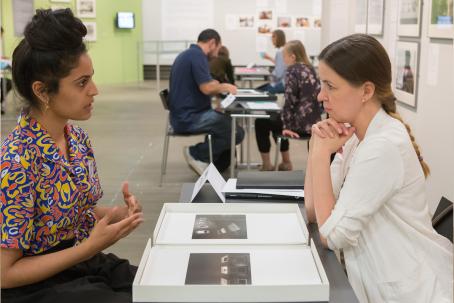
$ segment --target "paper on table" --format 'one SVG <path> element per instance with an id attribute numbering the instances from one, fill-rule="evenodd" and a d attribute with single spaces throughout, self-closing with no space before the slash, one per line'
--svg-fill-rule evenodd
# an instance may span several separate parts
<path id="1" fill-rule="evenodd" d="M 225 197 L 222 192 L 222 190 L 225 186 L 226 182 L 225 181 L 216 168 L 212 162 L 209 165 L 202 174 L 196 182 L 193 191 L 190 202 L 192 202 L 195 197 L 200 190 L 207 181 L 211 184 L 216 193 L 224 204 L 225 202 Z"/>
<path id="2" fill-rule="evenodd" d="M 260 102 L 254 101 L 256 102 L 247 102 L 247 106 L 249 109 L 264 110 L 278 110 L 280 109 L 276 102 Z"/>
<path id="3" fill-rule="evenodd" d="M 221 106 L 222 108 L 226 108 L 234 102 L 236 98 L 234 95 L 230 94 L 228 96 L 221 101 Z"/>
<path id="4" fill-rule="evenodd" d="M 227 193 L 252 193 L 276 195 L 286 195 L 296 197 L 304 197 L 304 190 L 298 189 L 293 190 L 291 189 L 237 189 L 236 187 L 237 179 L 235 178 L 230 178 L 226 183 L 222 190 L 222 192 Z"/>

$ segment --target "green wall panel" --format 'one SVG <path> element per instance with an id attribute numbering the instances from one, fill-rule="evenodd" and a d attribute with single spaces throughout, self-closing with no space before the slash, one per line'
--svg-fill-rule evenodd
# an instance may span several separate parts
<path id="1" fill-rule="evenodd" d="M 141 0 L 96 0 L 96 18 L 80 18 L 84 21 L 96 22 L 97 30 L 97 41 L 91 42 L 86 42 L 89 53 L 93 61 L 95 72 L 95 80 L 97 84 L 115 84 L 141 81 L 143 78 L 142 64 L 138 50 L 142 37 L 142 27 Z M 12 0 L 2 0 L 2 24 L 5 29 L 5 55 L 10 56 L 21 37 L 15 37 L 13 32 L 12 5 Z M 115 25 L 115 16 L 118 11 L 132 11 L 135 15 L 135 29 L 117 29 Z M 72 9 L 75 14 L 76 0 L 72 0 L 68 3 L 62 2 L 53 2 L 49 0 L 34 0 L 34 5 L 35 9 L 39 8 L 62 7 L 68 7 Z"/>

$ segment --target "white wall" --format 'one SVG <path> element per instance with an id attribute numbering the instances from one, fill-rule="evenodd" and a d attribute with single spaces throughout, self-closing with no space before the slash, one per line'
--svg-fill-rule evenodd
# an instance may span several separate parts
<path id="1" fill-rule="evenodd" d="M 425 1 L 423 8 L 421 34 L 419 39 L 420 43 L 420 54 L 417 95 L 417 110 L 412 109 L 399 105 L 398 109 L 404 120 L 412 126 L 413 132 L 420 147 L 424 158 L 431 168 L 431 174 L 427 181 L 427 199 L 433 212 L 442 195 L 454 202 L 454 57 L 453 40 L 435 39 L 428 37 L 427 32 L 429 20 L 430 2 Z M 322 47 L 341 37 L 354 32 L 355 8 L 356 0 L 323 0 L 322 19 L 324 23 L 324 28 L 322 34 Z M 392 0 L 385 0 L 384 33 L 382 37 L 377 37 L 387 50 L 393 63 L 396 40 L 406 40 L 397 36 L 398 1 Z M 437 84 L 433 86 L 428 84 L 429 64 L 432 69 L 438 69 L 437 78 Z M 439 49 L 439 57 L 437 61 L 428 55 L 432 49 Z"/>
<path id="2" fill-rule="evenodd" d="M 220 34 L 222 38 L 223 44 L 229 48 L 231 58 L 234 65 L 245 65 L 251 62 L 261 65 L 270 65 L 269 61 L 264 60 L 260 58 L 256 49 L 256 27 L 249 29 L 228 30 L 226 27 L 226 15 L 257 15 L 256 0 L 214 0 L 214 27 Z M 167 0 L 143 0 L 142 8 L 143 22 L 143 33 L 144 41 L 157 40 L 161 40 L 161 27 L 162 23 L 161 14 L 162 2 Z M 287 13 L 277 14 L 293 16 L 297 15 L 306 16 L 313 16 L 321 0 L 286 0 Z M 155 64 L 156 60 L 155 55 L 144 55 L 144 64 Z M 176 55 L 169 55 L 159 59 L 162 64 L 171 64 Z M 285 30 L 288 40 L 293 39 L 293 29 Z M 269 36 L 269 49 L 271 55 L 272 53 L 271 36 Z M 198 38 L 190 36 L 185 39 L 194 41 Z M 271 5 L 275 1 L 269 1 Z"/>

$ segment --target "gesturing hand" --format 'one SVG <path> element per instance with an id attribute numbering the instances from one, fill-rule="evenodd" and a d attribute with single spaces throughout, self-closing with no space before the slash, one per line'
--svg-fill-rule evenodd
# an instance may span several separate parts
<path id="1" fill-rule="evenodd" d="M 116 217 L 120 216 L 122 211 L 120 207 L 114 207 L 109 210 L 101 220 L 99 220 L 91 232 L 89 237 L 86 242 L 92 253 L 95 254 L 110 246 L 122 238 L 130 234 L 143 220 L 142 213 L 140 212 L 131 215 L 115 223 L 112 223 Z"/>
<path id="2" fill-rule="evenodd" d="M 142 211 L 142 207 L 137 199 L 134 195 L 129 192 L 129 186 L 128 181 L 126 181 L 122 183 L 122 190 L 124 198 L 124 201 L 128 210 L 127 218 L 136 213 L 141 213 Z"/>

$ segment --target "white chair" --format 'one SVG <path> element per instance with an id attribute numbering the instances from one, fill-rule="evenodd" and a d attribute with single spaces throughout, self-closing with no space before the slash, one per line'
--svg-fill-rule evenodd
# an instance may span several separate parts
<path id="1" fill-rule="evenodd" d="M 162 104 L 167 113 L 166 128 L 165 127 L 164 142 L 162 158 L 161 167 L 160 181 L 159 186 L 162 186 L 163 179 L 166 172 L 167 161 L 168 155 L 169 137 L 184 137 L 206 135 L 208 139 L 209 149 L 209 155 L 210 163 L 214 162 L 213 161 L 212 148 L 212 139 L 211 134 L 203 132 L 204 133 L 179 133 L 175 132 L 170 124 L 169 117 L 169 99 L 168 101 L 169 89 L 164 89 L 159 93 Z"/>

